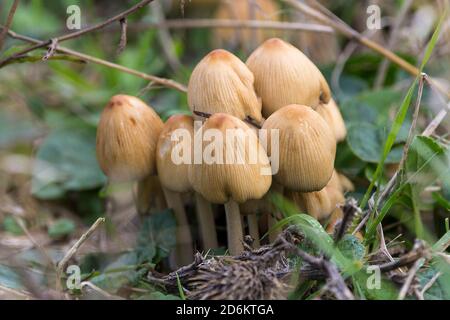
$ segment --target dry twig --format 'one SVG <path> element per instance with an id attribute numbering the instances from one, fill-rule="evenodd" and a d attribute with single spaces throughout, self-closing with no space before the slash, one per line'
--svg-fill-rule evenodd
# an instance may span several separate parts
<path id="1" fill-rule="evenodd" d="M 14 0 L 14 1 L 10 9 L 4 28 L 0 34 L 0 50 L 2 49 L 4 40 L 7 34 L 9 29 L 12 24 L 13 18 L 17 9 L 20 0 Z"/>
<path id="2" fill-rule="evenodd" d="M 52 39 L 45 41 L 41 41 L 12 55 L 12 56 L 6 58 L 0 62 L 0 66 L 4 65 L 5 61 L 13 59 L 14 60 L 17 56 L 21 56 L 37 49 L 49 46 L 54 41 L 58 43 L 68 40 L 72 39 L 77 38 L 87 33 L 99 30 L 114 22 L 119 21 L 125 18 L 129 15 L 140 9 L 148 4 L 154 0 L 144 0 L 130 8 L 102 22 L 97 24 L 80 30 L 57 37 L 53 37 Z"/>
<path id="3" fill-rule="evenodd" d="M 78 52 L 74 50 L 59 46 L 57 46 L 55 50 L 59 52 L 64 53 L 77 58 L 94 63 L 115 69 L 136 76 L 154 83 L 159 84 L 165 87 L 175 89 L 181 92 L 187 92 L 187 87 L 173 80 L 159 77 L 142 72 L 105 60 L 82 53 Z M 21 35 L 11 30 L 8 30 L 8 35 L 13 38 L 24 41 L 32 43 L 42 43 L 42 41 L 32 38 L 27 36 Z M 0 26 L 1 29 L 5 27 Z M 2 66 L 0 62 L 0 67 Z"/>

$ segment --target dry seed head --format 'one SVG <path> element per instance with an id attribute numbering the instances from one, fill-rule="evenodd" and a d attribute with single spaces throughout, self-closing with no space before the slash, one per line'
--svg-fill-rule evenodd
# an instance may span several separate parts
<path id="1" fill-rule="evenodd" d="M 269 189 L 272 179 L 270 175 L 261 175 L 262 170 L 270 172 L 270 164 L 264 149 L 260 144 L 256 135 L 244 122 L 230 115 L 222 113 L 216 113 L 206 120 L 202 128 L 195 133 L 194 141 L 202 143 L 201 156 L 207 154 L 216 157 L 217 161 L 211 161 L 203 158 L 201 163 L 194 163 L 189 166 L 189 181 L 195 191 L 199 193 L 207 200 L 214 203 L 226 203 L 231 199 L 239 203 L 252 199 L 261 199 Z M 216 130 L 224 140 L 219 144 L 218 139 L 212 138 L 210 142 L 205 137 L 210 130 Z M 235 136 L 235 139 L 228 139 L 227 131 L 231 133 L 242 133 Z M 226 163 L 227 158 L 241 160 Z M 198 148 L 194 148 L 194 153 L 198 153 Z M 251 156 L 252 152 L 256 157 Z"/>
<path id="2" fill-rule="evenodd" d="M 324 119 L 330 127 L 334 133 L 337 142 L 343 141 L 345 139 L 347 132 L 343 118 L 339 109 L 334 99 L 330 99 L 329 104 L 320 103 L 316 109 L 316 110 Z"/>
<path id="3" fill-rule="evenodd" d="M 194 69 L 191 75 L 188 86 L 188 102 L 190 109 L 210 114 L 219 113 L 227 113 L 236 117 L 242 120 L 248 117 L 253 118 L 258 123 L 262 122 L 261 109 L 261 101 L 256 95 L 254 88 L 254 79 L 253 75 L 244 63 L 231 53 L 225 50 L 218 49 L 211 52 L 200 61 Z"/>
<path id="4" fill-rule="evenodd" d="M 141 100 L 135 97 L 126 95 L 117 95 L 112 97 L 102 112 L 97 131 L 96 147 L 97 157 L 98 161 L 103 172 L 113 181 L 131 181 L 140 180 L 150 174 L 154 173 L 156 169 L 155 160 L 156 143 L 163 124 L 161 120 L 151 107 L 147 105 Z"/>
<path id="5" fill-rule="evenodd" d="M 317 112 L 307 106 L 295 105 L 290 105 L 282 108 L 275 112 L 264 122 L 263 129 L 269 130 L 274 129 L 279 129 L 279 169 L 274 178 L 278 183 L 293 191 L 306 192 L 318 191 L 325 187 L 331 177 L 334 167 L 334 163 L 336 148 L 336 142 L 330 128 Z M 271 134 L 268 134 L 267 149 L 267 154 L 271 157 Z"/>
<path id="6" fill-rule="evenodd" d="M 159 137 L 157 145 L 156 158 L 157 171 L 162 185 L 168 189 L 177 192 L 186 192 L 192 190 L 188 178 L 188 167 L 190 162 L 192 162 L 192 153 L 189 155 L 184 155 L 183 152 L 192 151 L 192 146 L 194 127 L 193 118 L 188 115 L 173 115 L 165 123 Z M 173 161 L 172 152 L 181 158 L 188 157 L 189 161 L 186 163 L 177 163 Z M 176 129 L 182 129 L 180 131 Z"/>
<path id="7" fill-rule="evenodd" d="M 262 100 L 262 112 L 264 117 L 268 117 L 277 110 L 289 104 L 299 104 L 316 108 L 320 102 L 328 103 L 330 99 L 330 89 L 324 77 L 319 70 L 300 50 L 278 38 L 273 38 L 266 41 L 251 54 L 246 63 L 249 69 L 253 72 L 255 79 L 255 90 Z"/>

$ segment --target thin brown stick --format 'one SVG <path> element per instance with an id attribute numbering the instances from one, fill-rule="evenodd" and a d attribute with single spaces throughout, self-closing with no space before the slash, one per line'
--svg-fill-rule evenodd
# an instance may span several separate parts
<path id="1" fill-rule="evenodd" d="M 10 9 L 4 28 L 0 34 L 0 50 L 2 49 L 4 40 L 8 32 L 8 31 L 12 24 L 12 22 L 20 0 L 14 0 L 14 1 Z"/>
<path id="2" fill-rule="evenodd" d="M 302 31 L 306 32 L 327 33 L 334 33 L 333 28 L 325 25 L 309 23 L 291 22 L 266 21 L 262 20 L 243 20 L 221 19 L 169 19 L 164 21 L 152 23 L 137 23 L 130 25 L 130 29 L 138 31 L 153 28 L 184 29 L 193 28 L 218 28 L 241 29 L 261 29 Z"/>
<path id="3" fill-rule="evenodd" d="M 403 300 L 406 296 L 410 288 L 416 274 L 422 265 L 425 259 L 421 259 L 417 260 L 411 268 L 408 273 L 408 275 L 401 289 L 397 299 L 399 300 Z"/>
<path id="4" fill-rule="evenodd" d="M 122 18 L 120 21 L 120 29 L 121 27 L 120 39 L 117 51 L 117 54 L 119 54 L 125 49 L 127 42 L 127 28 L 128 24 L 127 22 L 127 18 Z"/>
<path id="5" fill-rule="evenodd" d="M 35 50 L 41 48 L 45 47 L 51 44 L 53 39 L 58 43 L 79 37 L 87 33 L 94 31 L 99 30 L 114 22 L 119 21 L 125 18 L 129 15 L 140 9 L 148 4 L 154 0 L 144 0 L 130 8 L 102 22 L 92 26 L 82 29 L 78 31 L 56 37 L 49 40 L 40 42 L 35 44 L 16 53 L 5 59 L 9 59 L 14 57 L 21 56 L 27 53 Z M 3 60 L 0 64 L 2 65 Z"/>
<path id="6" fill-rule="evenodd" d="M 62 260 L 58 263 L 57 268 L 57 273 L 59 276 L 62 272 L 65 266 L 68 262 L 75 254 L 78 250 L 83 244 L 98 227 L 98 226 L 104 222 L 105 222 L 105 218 L 98 218 L 95 222 L 79 239 L 69 250 L 65 255 Z"/>
<path id="7" fill-rule="evenodd" d="M 113 68 L 118 70 L 141 78 L 160 85 L 170 88 L 175 89 L 181 92 L 187 92 L 186 86 L 175 81 L 170 79 L 163 78 L 148 74 L 132 69 L 126 67 L 109 61 L 98 58 L 82 53 L 76 51 L 65 47 L 57 46 L 56 51 L 70 55 L 76 57 L 80 59 L 108 67 Z M 32 38 L 27 36 L 21 35 L 11 30 L 8 30 L 8 35 L 13 38 L 24 41 L 32 43 L 42 43 L 42 41 Z M 0 63 L 0 67 L 2 67 L 1 61 Z"/>
<path id="8" fill-rule="evenodd" d="M 414 109 L 413 118 L 405 145 L 404 145 L 402 157 L 399 166 L 400 169 L 402 169 L 405 163 L 409 149 L 410 146 L 412 142 L 414 136 L 414 132 L 416 128 L 421 102 L 422 96 L 423 94 L 424 82 L 427 77 L 426 73 L 422 73 L 419 79 L 418 92 L 416 100 Z"/>

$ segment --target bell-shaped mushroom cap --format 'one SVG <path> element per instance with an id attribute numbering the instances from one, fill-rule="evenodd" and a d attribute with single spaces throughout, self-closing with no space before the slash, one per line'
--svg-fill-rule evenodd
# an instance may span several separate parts
<path id="1" fill-rule="evenodd" d="M 330 89 L 324 77 L 319 70 L 300 50 L 278 38 L 273 38 L 266 41 L 251 54 L 246 63 L 249 68 L 253 73 L 255 78 L 255 90 L 262 100 L 262 112 L 264 117 L 268 117 L 277 110 L 284 106 L 291 104 L 299 104 L 316 108 L 320 102 L 328 103 L 330 99 Z"/>
<path id="2" fill-rule="evenodd" d="M 199 193 L 207 200 L 213 203 L 225 203 L 232 200 L 240 204 L 251 199 L 261 199 L 269 189 L 272 181 L 270 163 L 264 149 L 260 144 L 256 135 L 244 122 L 230 115 L 222 113 L 217 113 L 208 118 L 202 127 L 195 133 L 194 144 L 194 163 L 189 166 L 189 180 L 194 190 Z"/>
<path id="3" fill-rule="evenodd" d="M 248 20 L 271 21 L 280 21 L 280 10 L 275 0 L 255 0 L 253 4 L 247 0 L 235 0 L 231 3 L 224 1 L 219 1 L 220 3 L 214 16 L 215 19 L 244 21 Z M 212 33 L 213 39 L 213 43 L 218 47 L 223 47 L 230 44 L 238 44 L 242 47 L 247 48 L 252 43 L 256 43 L 258 44 L 271 37 L 273 37 L 280 33 L 279 31 L 264 29 L 240 29 L 239 32 L 231 28 L 215 28 Z"/>
<path id="4" fill-rule="evenodd" d="M 331 187 L 343 193 L 350 191 L 354 191 L 354 186 L 352 182 L 345 176 L 343 174 L 339 173 L 335 170 L 334 170 L 331 178 L 328 184 L 327 183 L 327 187 Z"/>
<path id="5" fill-rule="evenodd" d="M 192 161 L 192 143 L 194 135 L 194 127 L 193 118 L 188 115 L 173 115 L 168 119 L 164 125 L 158 140 L 157 146 L 156 157 L 157 171 L 162 185 L 169 190 L 176 192 L 186 192 L 192 189 L 188 179 L 188 169 L 189 165 Z"/>
<path id="6" fill-rule="evenodd" d="M 336 143 L 334 136 L 329 127 L 319 114 L 309 107 L 298 105 L 290 105 L 282 108 L 275 112 L 264 122 L 263 129 L 267 129 L 267 143 L 265 143 L 268 155 L 271 157 L 273 162 L 274 157 L 278 157 L 279 168 L 274 178 L 278 183 L 293 191 L 307 192 L 318 191 L 325 187 L 330 179 L 333 172 L 336 147 Z M 279 141 L 272 142 L 272 129 L 278 129 Z M 274 145 L 279 147 L 272 151 Z M 277 150 L 279 154 L 274 154 Z"/>
<path id="7" fill-rule="evenodd" d="M 331 213 L 333 207 L 330 198 L 326 189 L 325 188 L 319 191 L 306 193 L 296 192 L 287 192 L 287 197 L 293 201 L 298 207 L 302 212 L 310 215 L 317 219 L 321 219 L 327 216 Z"/>
<path id="8" fill-rule="evenodd" d="M 336 186 L 334 179 L 332 178 L 322 190 L 314 192 L 305 193 L 288 191 L 286 196 L 290 199 L 297 205 L 300 210 L 318 219 L 322 219 L 326 218 L 339 207 L 337 206 L 344 204 L 345 198 L 339 186 Z"/>
<path id="9" fill-rule="evenodd" d="M 238 58 L 226 50 L 218 49 L 211 52 L 200 61 L 194 69 L 191 75 L 188 86 L 188 102 L 189 106 L 192 111 L 198 111 L 210 114 L 219 113 L 227 113 L 236 117 L 242 120 L 249 117 L 259 123 L 262 123 L 261 106 L 261 101 L 257 96 L 254 90 L 254 79 L 253 75 L 244 63 Z"/>
<path id="10" fill-rule="evenodd" d="M 337 142 L 343 141 L 345 139 L 347 132 L 343 118 L 339 109 L 334 99 L 330 99 L 329 103 L 327 104 L 320 103 L 316 109 L 317 112 L 323 117 L 334 133 Z"/>
<path id="11" fill-rule="evenodd" d="M 131 181 L 140 180 L 156 171 L 155 157 L 156 145 L 158 137 L 163 125 L 162 121 L 152 108 L 136 97 L 125 95 L 117 95 L 112 97 L 102 112 L 97 131 L 96 146 L 97 159 L 102 170 L 112 181 Z"/>

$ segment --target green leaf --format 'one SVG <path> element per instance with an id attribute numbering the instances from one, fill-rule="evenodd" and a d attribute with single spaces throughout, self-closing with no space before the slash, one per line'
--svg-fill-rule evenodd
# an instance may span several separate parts
<path id="1" fill-rule="evenodd" d="M 435 200 L 437 204 L 438 204 L 443 208 L 449 211 L 450 211 L 450 201 L 447 200 L 447 199 L 437 192 L 433 192 L 432 195 L 433 200 Z"/>
<path id="2" fill-rule="evenodd" d="M 349 125 L 348 129 L 347 142 L 353 153 L 361 159 L 367 162 L 376 163 L 380 162 L 380 156 L 383 152 L 383 143 L 385 138 L 385 134 L 383 129 L 372 124 L 362 122 L 360 123 L 353 123 Z M 399 146 L 392 149 L 386 158 L 384 163 L 397 163 L 400 161 L 402 154 L 402 146 Z"/>
<path id="3" fill-rule="evenodd" d="M 367 91 L 361 92 L 357 95 L 341 102 L 341 111 L 346 123 L 369 123 L 378 126 L 386 126 L 390 120 L 389 117 L 390 110 L 401 102 L 402 96 L 401 92 L 394 89 L 387 88 L 375 91 Z"/>
<path id="4" fill-rule="evenodd" d="M 102 273 L 89 280 L 96 285 L 110 293 L 115 293 L 124 286 L 129 284 L 134 283 L 139 280 L 139 275 L 135 269 L 137 261 L 137 256 L 135 252 L 131 252 L 123 254 L 105 268 Z"/>
<path id="5" fill-rule="evenodd" d="M 349 234 L 345 234 L 341 240 L 339 241 L 338 246 L 339 249 L 345 257 L 351 260 L 361 260 L 364 258 L 366 249 L 356 236 Z"/>
<path id="6" fill-rule="evenodd" d="M 48 229 L 48 233 L 50 237 L 55 239 L 63 237 L 68 235 L 74 232 L 75 230 L 75 224 L 72 220 L 64 218 L 61 218 L 54 222 Z"/>
<path id="7" fill-rule="evenodd" d="M 397 135 L 401 128 L 404 121 L 416 86 L 418 81 L 417 77 L 410 87 L 407 94 L 404 99 L 396 116 L 383 149 L 379 163 L 376 169 L 374 174 L 374 178 L 371 182 L 361 202 L 360 207 L 364 209 L 370 196 L 374 186 L 376 182 L 381 175 L 383 170 L 386 159 L 392 148 L 396 139 Z"/>
<path id="8" fill-rule="evenodd" d="M 450 231 L 448 231 L 432 246 L 433 251 L 438 252 L 442 252 L 447 249 L 446 248 L 450 242 Z"/>
<path id="9" fill-rule="evenodd" d="M 423 270 L 417 274 L 417 279 L 418 277 L 420 287 L 422 288 L 431 281 L 432 278 L 437 275 L 437 273 L 444 271 L 444 273 L 440 275 L 430 288 L 424 293 L 425 300 L 450 300 L 450 279 L 449 274 L 440 268 L 439 269 L 439 264 L 433 264 L 429 267 L 421 269 Z"/>
<path id="10" fill-rule="evenodd" d="M 23 231 L 21 227 L 20 227 L 12 216 L 6 216 L 3 221 L 3 226 L 4 230 L 13 234 L 18 235 L 22 235 L 23 233 Z"/>
<path id="11" fill-rule="evenodd" d="M 95 132 L 92 128 L 71 123 L 68 127 L 54 128 L 39 148 L 36 155 L 36 163 L 33 169 L 32 192 L 36 197 L 43 199 L 54 199 L 63 196 L 66 191 L 76 191 L 95 188 L 101 186 L 106 182 L 106 178 L 100 170 L 96 159 L 95 144 Z"/>
<path id="12" fill-rule="evenodd" d="M 171 210 L 166 210 L 162 212 L 153 214 L 150 216 L 145 218 L 138 236 L 136 252 L 138 256 L 138 263 L 149 262 L 161 259 L 168 256 L 171 250 L 175 247 L 176 243 L 175 230 L 176 232 L 176 220 Z"/>

